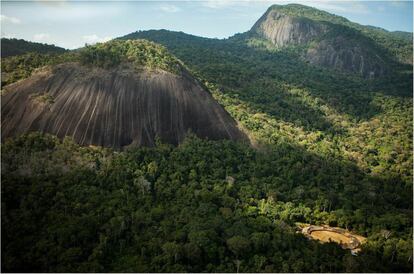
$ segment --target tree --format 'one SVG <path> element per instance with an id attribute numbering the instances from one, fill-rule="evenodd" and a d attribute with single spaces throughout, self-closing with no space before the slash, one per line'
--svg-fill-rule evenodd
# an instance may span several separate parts
<path id="1" fill-rule="evenodd" d="M 238 258 L 246 256 L 248 254 L 250 245 L 250 241 L 247 239 L 241 236 L 235 236 L 231 238 L 230 238 L 226 241 L 227 243 L 228 248 L 236 255 L 236 258 Z"/>
<path id="2" fill-rule="evenodd" d="M 174 242 L 166 242 L 162 247 L 163 252 L 164 252 L 169 259 L 173 259 L 173 260 L 175 264 L 178 260 L 181 254 L 181 246 Z"/>

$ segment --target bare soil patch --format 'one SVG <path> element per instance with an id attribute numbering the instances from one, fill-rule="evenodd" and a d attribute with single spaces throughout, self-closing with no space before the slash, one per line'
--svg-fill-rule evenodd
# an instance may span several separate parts
<path id="1" fill-rule="evenodd" d="M 350 240 L 350 238 L 338 233 L 329 231 L 315 231 L 310 234 L 312 238 L 325 242 L 329 242 L 331 241 L 336 242 L 340 244 L 344 243 L 348 243 Z"/>
<path id="2" fill-rule="evenodd" d="M 366 238 L 359 235 L 354 234 L 344 229 L 336 227 L 330 227 L 325 225 L 321 226 L 307 225 L 301 225 L 302 230 L 301 232 L 306 236 L 311 239 L 318 240 L 322 242 L 334 242 L 339 244 L 342 248 L 351 250 L 352 253 L 355 254 L 361 250 L 360 247 L 366 240 Z"/>

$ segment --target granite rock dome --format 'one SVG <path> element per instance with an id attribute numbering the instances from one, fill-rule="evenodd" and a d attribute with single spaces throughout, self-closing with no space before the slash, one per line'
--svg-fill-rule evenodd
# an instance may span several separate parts
<path id="1" fill-rule="evenodd" d="M 98 145 L 117 148 L 129 145 L 153 146 L 157 137 L 168 143 L 178 144 L 184 139 L 187 133 L 191 132 L 202 138 L 217 139 L 246 140 L 245 136 L 238 128 L 236 123 L 223 107 L 217 103 L 208 90 L 192 77 L 186 69 L 180 68 L 179 74 L 159 69 L 148 69 L 144 67 L 137 71 L 136 67 L 128 63 L 123 63 L 111 68 L 106 68 L 86 66 L 76 62 L 67 62 L 60 65 L 45 67 L 23 80 L 5 87 L 2 97 L 2 137 L 5 138 L 33 131 L 37 131 L 54 134 L 60 137 L 71 136 L 81 145 Z"/>

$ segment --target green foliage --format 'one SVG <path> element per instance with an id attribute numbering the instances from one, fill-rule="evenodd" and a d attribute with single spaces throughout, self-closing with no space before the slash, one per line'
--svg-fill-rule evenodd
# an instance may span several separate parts
<path id="1" fill-rule="evenodd" d="M 54 54 L 26 53 L 21 55 L 2 58 L 1 66 L 2 72 L 2 87 L 28 77 L 37 69 L 41 68 L 48 65 L 54 65 L 66 62 L 79 62 L 84 65 L 106 68 L 112 68 L 124 63 L 132 63 L 136 70 L 140 70 L 145 67 L 151 69 L 159 69 L 178 74 L 182 72 L 183 64 L 166 50 L 166 48 L 155 43 L 144 40 L 135 40 L 125 41 L 116 40 L 105 43 L 101 43 L 91 46 L 86 45 L 85 47 L 74 51 L 66 52 L 62 54 Z"/>
<path id="2" fill-rule="evenodd" d="M 151 40 L 165 45 L 176 55 L 212 90 L 215 97 L 249 132 L 258 142 L 266 145 L 286 142 L 301 146 L 314 153 L 330 158 L 355 162 L 364 171 L 380 176 L 398 176 L 408 183 L 412 180 L 412 96 L 412 72 L 407 73 L 403 71 L 396 75 L 368 81 L 355 76 L 345 75 L 322 69 L 318 70 L 298 60 L 294 51 L 265 51 L 244 45 L 244 39 L 224 40 L 205 39 L 179 33 L 163 31 L 156 32 L 150 31 L 130 34 L 127 38 L 139 37 Z M 377 153 L 372 153 L 373 146 L 377 149 Z"/>
<path id="3" fill-rule="evenodd" d="M 67 52 L 62 54 L 50 54 L 30 53 L 26 53 L 21 55 L 2 58 L 1 66 L 2 76 L 2 80 L 1 85 L 4 86 L 13 83 L 17 81 L 28 77 L 37 69 L 45 66 L 58 64 L 65 62 L 76 61 L 78 56 L 73 52 Z"/>
<path id="4" fill-rule="evenodd" d="M 35 53 L 43 54 L 64 53 L 66 50 L 63 48 L 52 45 L 45 44 L 26 41 L 22 39 L 17 39 L 11 38 L 13 39 L 1 38 L 1 57 L 3 58 L 11 56 L 22 55 L 30 52 Z"/>
<path id="5" fill-rule="evenodd" d="M 308 18 L 313 20 L 325 22 L 339 26 L 345 26 L 350 28 L 356 30 L 382 47 L 396 57 L 397 60 L 404 63 L 412 63 L 412 53 L 413 49 L 412 38 L 412 33 L 402 32 L 389 32 L 380 28 L 369 26 L 364 26 L 350 21 L 343 17 L 339 16 L 314 8 L 298 4 L 290 4 L 286 5 L 273 5 L 271 8 L 279 10 L 284 13 L 292 16 Z"/>
<path id="6" fill-rule="evenodd" d="M 231 251 L 238 257 L 243 257 L 241 256 L 246 255 L 249 253 L 250 241 L 247 239 L 241 236 L 235 236 L 227 240 L 227 245 L 230 250 Z"/>
<path id="7" fill-rule="evenodd" d="M 179 73 L 182 65 L 175 57 L 168 53 L 165 47 L 145 40 L 129 40 L 125 41 L 116 40 L 105 43 L 101 43 L 91 46 L 87 46 L 79 51 L 81 64 L 90 65 L 107 68 L 115 67 L 122 62 L 131 62 L 138 69 L 145 67 L 153 69 L 161 69 L 175 73 Z"/>
<path id="8" fill-rule="evenodd" d="M 30 96 L 31 98 L 32 99 L 38 102 L 48 104 L 53 104 L 54 100 L 53 96 L 52 96 L 48 94 L 37 93 Z"/>
<path id="9" fill-rule="evenodd" d="M 2 146 L 2 270 L 21 272 L 359 272 L 412 272 L 412 66 L 399 67 L 389 76 L 372 80 L 313 67 L 299 59 L 297 49 L 272 50 L 262 41 L 250 39 L 248 45 L 243 34 L 225 40 L 209 39 L 167 31 L 150 31 L 130 34 L 125 39 L 143 38 L 162 44 L 167 48 L 141 40 L 116 41 L 87 47 L 67 56 L 65 60 L 80 61 L 87 65 L 111 68 L 129 61 L 138 68 L 144 66 L 171 71 L 181 66 L 178 60 L 166 53 L 166 48 L 184 62 L 200 81 L 239 123 L 251 137 L 254 148 L 228 141 L 206 141 L 190 136 L 178 148 L 157 141 L 155 148 L 132 148 L 122 152 L 101 148 L 80 147 L 67 138 L 60 142 L 56 137 L 34 133 L 6 141 Z M 322 244 L 308 240 L 294 230 L 296 221 L 343 227 L 369 238 L 359 255 L 353 256 L 335 244 Z M 46 55 L 28 55 L 4 60 L 8 73 L 20 71 L 15 78 L 26 77 L 34 68 L 64 60 Z M 370 31 L 368 36 L 385 49 L 390 50 L 396 42 L 381 30 L 362 29 L 347 20 L 321 12 L 313 14 L 311 18 L 356 28 L 359 34 Z M 405 48 L 396 45 L 395 53 L 405 55 Z M 309 17 L 309 7 L 304 12 Z"/>
<path id="10" fill-rule="evenodd" d="M 162 31 L 151 31 L 129 34 L 128 39 L 136 37 L 148 39 L 166 45 L 170 51 L 186 63 L 197 77 L 212 91 L 214 96 L 248 132 L 258 149 L 278 158 L 279 163 L 272 162 L 268 159 L 255 163 L 261 167 L 270 166 L 258 173 L 269 175 L 275 168 L 284 175 L 269 178 L 267 184 L 278 189 L 266 190 L 277 203 L 260 202 L 257 208 L 245 204 L 245 213 L 250 216 L 257 216 L 257 212 L 263 212 L 283 222 L 301 221 L 335 225 L 347 228 L 354 227 L 362 234 L 370 236 L 369 243 L 376 247 L 362 254 L 362 261 L 343 257 L 344 271 L 371 271 L 375 268 L 382 271 L 390 271 L 389 266 L 374 266 L 380 262 L 396 263 L 397 247 L 392 250 L 391 257 L 380 259 L 374 256 L 385 256 L 384 241 L 379 239 L 380 230 L 392 227 L 405 239 L 411 239 L 411 229 L 400 230 L 405 224 L 407 228 L 411 227 L 412 179 L 412 67 L 408 66 L 391 76 L 368 81 L 355 76 L 339 74 L 328 70 L 313 68 L 300 61 L 294 49 L 268 51 L 265 44 L 254 47 L 244 44 L 245 38 L 236 36 L 228 40 L 204 39 L 181 33 Z M 404 217 L 395 211 L 392 218 L 386 213 L 391 207 L 385 206 L 381 214 L 378 199 L 398 207 L 405 203 L 401 212 L 409 212 Z M 221 210 L 223 216 L 228 216 L 229 212 L 227 204 Z M 252 193 L 250 189 L 240 188 L 237 193 Z M 400 252 L 410 255 L 410 249 L 401 248 Z M 251 184 L 261 184 L 256 177 Z M 303 266 L 298 263 L 297 268 L 304 271 Z M 392 192 L 381 192 L 396 187 Z M 379 212 L 369 216 L 368 212 Z M 261 43 L 251 39 L 251 43 Z M 277 271 L 289 271 L 282 268 Z"/>
<path id="11" fill-rule="evenodd" d="M 293 146 L 280 144 L 266 152 L 259 152 L 247 146 L 229 141 L 206 141 L 190 136 L 178 147 L 162 144 L 154 148 L 135 148 L 122 152 L 101 148 L 80 147 L 68 138 L 61 142 L 54 136 L 32 133 L 3 143 L 2 151 L 2 272 L 167 272 L 265 272 L 342 272 L 347 271 L 370 272 L 409 272 L 412 268 L 412 228 L 412 187 L 365 175 L 350 163 L 332 162 Z M 370 237 L 359 256 L 352 256 L 335 244 L 322 244 L 308 240 L 294 229 L 297 221 L 341 226 Z M 194 170 L 198 178 L 189 178 Z"/>

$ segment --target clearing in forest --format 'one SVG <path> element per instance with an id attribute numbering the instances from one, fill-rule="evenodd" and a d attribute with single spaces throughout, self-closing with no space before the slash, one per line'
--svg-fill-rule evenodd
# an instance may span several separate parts
<path id="1" fill-rule="evenodd" d="M 339 244 L 342 248 L 351 250 L 352 253 L 355 254 L 361 250 L 360 247 L 366 240 L 366 238 L 359 235 L 354 234 L 344 229 L 335 227 L 330 227 L 325 225 L 321 226 L 307 225 L 302 227 L 302 233 L 306 236 L 311 239 L 318 240 L 322 242 L 334 242 Z"/>

